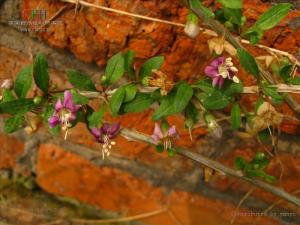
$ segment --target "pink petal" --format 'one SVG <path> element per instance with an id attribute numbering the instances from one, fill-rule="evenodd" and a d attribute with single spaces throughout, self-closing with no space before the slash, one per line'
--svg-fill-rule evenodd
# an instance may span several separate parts
<path id="1" fill-rule="evenodd" d="M 48 119 L 48 123 L 50 128 L 54 128 L 55 126 L 59 124 L 59 119 L 57 115 L 54 115 Z"/>
<path id="2" fill-rule="evenodd" d="M 156 123 L 155 122 L 155 126 L 153 134 L 154 135 L 158 136 L 159 138 L 163 138 L 163 134 L 161 129 L 159 125 Z"/>
<path id="3" fill-rule="evenodd" d="M 96 128 L 93 128 L 91 131 L 94 136 L 97 140 L 99 139 L 102 133 L 100 129 Z"/>
<path id="4" fill-rule="evenodd" d="M 220 77 L 218 77 L 220 76 L 216 77 L 213 79 L 212 86 L 214 87 L 218 84 Z"/>
<path id="5" fill-rule="evenodd" d="M 154 142 L 158 143 L 160 140 L 160 138 L 156 135 L 152 134 L 151 137 L 154 141 Z"/>
<path id="6" fill-rule="evenodd" d="M 224 57 L 220 57 L 212 61 L 210 65 L 214 67 L 218 67 L 220 65 L 225 62 L 225 58 Z"/>
<path id="7" fill-rule="evenodd" d="M 168 131 L 168 136 L 170 137 L 177 138 L 179 136 L 176 129 L 176 126 L 173 125 Z"/>
<path id="8" fill-rule="evenodd" d="M 206 66 L 205 69 L 205 71 L 204 71 L 206 75 L 210 77 L 214 77 L 218 74 L 218 70 L 217 67 L 215 67 L 208 65 L 210 66 Z"/>
<path id="9" fill-rule="evenodd" d="M 66 108 L 71 110 L 72 111 L 74 110 L 74 106 L 75 106 L 73 102 L 72 96 L 71 92 L 67 90 L 67 91 L 64 92 L 64 100 L 63 104 Z"/>
<path id="10" fill-rule="evenodd" d="M 56 112 L 60 111 L 63 107 L 63 105 L 61 99 L 59 98 L 55 105 L 55 110 Z"/>
<path id="11" fill-rule="evenodd" d="M 219 79 L 219 83 L 218 81 L 219 85 L 220 89 L 223 85 L 224 83 L 224 78 L 220 77 Z"/>
<path id="12" fill-rule="evenodd" d="M 118 133 L 120 128 L 120 123 L 113 123 L 115 124 L 111 124 L 110 128 L 108 130 L 109 136 L 110 138 L 114 138 Z"/>

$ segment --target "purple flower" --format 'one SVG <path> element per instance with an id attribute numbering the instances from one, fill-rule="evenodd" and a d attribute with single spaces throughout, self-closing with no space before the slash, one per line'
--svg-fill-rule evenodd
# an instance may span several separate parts
<path id="1" fill-rule="evenodd" d="M 236 67 L 235 68 L 232 62 L 232 58 L 228 57 L 230 58 L 219 57 L 214 60 L 209 64 L 211 65 L 206 66 L 205 70 L 205 74 L 212 79 L 212 85 L 214 86 L 219 85 L 217 86 L 222 87 L 225 79 L 229 79 L 234 81 L 235 83 L 239 83 L 239 80 L 235 75 L 238 71 Z"/>
<path id="2" fill-rule="evenodd" d="M 64 98 L 63 103 L 60 98 L 58 100 L 55 105 L 55 109 L 53 115 L 49 118 L 48 122 L 50 127 L 52 128 L 60 124 L 62 125 L 62 130 L 66 130 L 72 126 L 71 122 L 75 120 L 76 120 L 76 114 L 78 110 L 79 110 L 81 106 L 79 105 L 75 105 L 73 101 L 71 92 L 69 91 L 65 91 L 64 94 Z"/>
<path id="3" fill-rule="evenodd" d="M 156 123 L 155 122 L 155 127 L 152 135 L 151 136 L 154 141 L 158 144 L 158 143 L 162 143 L 164 145 L 164 149 L 170 149 L 172 145 L 173 140 L 179 138 L 179 135 L 176 129 L 176 126 L 172 126 L 165 132 L 163 132 L 160 126 Z"/>
<path id="4" fill-rule="evenodd" d="M 111 141 L 111 139 L 114 139 L 117 135 L 120 129 L 120 123 L 116 123 L 112 124 L 105 123 L 99 128 L 93 128 L 92 131 L 91 131 L 94 136 L 98 142 L 103 144 L 102 147 L 102 157 L 104 160 L 105 156 L 110 156 L 110 150 L 116 143 L 115 141 Z"/>
<path id="5" fill-rule="evenodd" d="M 103 144 L 105 143 L 107 139 L 112 139 L 116 137 L 120 129 L 120 123 L 116 123 L 112 124 L 105 123 L 99 128 L 94 128 L 92 129 L 92 133 L 98 142 Z"/>

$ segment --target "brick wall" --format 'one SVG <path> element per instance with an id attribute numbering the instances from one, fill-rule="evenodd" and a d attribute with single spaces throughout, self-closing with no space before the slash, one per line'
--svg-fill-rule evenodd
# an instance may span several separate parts
<path id="1" fill-rule="evenodd" d="M 16 158 L 33 166 L 39 186 L 47 192 L 74 198 L 102 209 L 115 211 L 125 215 L 133 215 L 153 211 L 169 205 L 169 211 L 142 220 L 145 224 L 162 225 L 175 224 L 194 225 L 203 224 L 208 225 L 229 224 L 238 202 L 251 187 L 240 181 L 217 174 L 207 183 L 203 181 L 203 172 L 201 167 L 191 161 L 178 156 L 171 158 L 164 154 L 156 153 L 154 149 L 144 144 L 128 141 L 121 137 L 117 139 L 117 146 L 110 157 L 103 162 L 99 151 L 100 145 L 96 143 L 83 124 L 78 124 L 76 128 L 71 130 L 67 142 L 60 137 L 50 137 L 41 123 L 40 130 L 29 136 L 23 130 L 9 136 L 2 133 L 0 139 L 4 144 L 0 146 L 0 169 L 14 168 L 26 174 L 31 172 L 16 163 Z M 195 41 L 183 35 L 182 29 L 103 12 L 94 9 L 82 8 L 75 17 L 73 8 L 67 9 L 61 16 L 63 24 L 49 26 L 50 31 L 36 35 L 20 32 L 7 24 L 11 18 L 19 19 L 27 17 L 26 10 L 39 7 L 47 10 L 50 17 L 63 6 L 59 1 L 45 1 L 27 0 L 11 2 L 7 0 L 1 8 L 0 41 L 0 79 L 14 77 L 20 68 L 32 62 L 32 56 L 41 51 L 46 54 L 50 65 L 51 82 L 61 87 L 69 87 L 64 71 L 68 68 L 78 69 L 91 76 L 94 81 L 98 80 L 107 58 L 119 50 L 130 49 L 137 51 L 137 68 L 144 59 L 162 53 L 167 59 L 162 69 L 176 80 L 193 80 L 202 75 L 203 68 L 210 57 L 206 43 L 208 36 L 199 35 Z M 207 131 L 203 127 L 193 131 L 194 141 L 189 141 L 189 135 L 183 128 L 183 120 L 178 117 L 173 117 L 169 120 L 178 126 L 182 138 L 177 144 L 192 149 L 197 152 L 219 160 L 227 165 L 232 166 L 234 157 L 238 155 L 251 156 L 259 146 L 255 140 L 241 140 L 226 127 L 224 137 L 217 142 L 207 135 Z M 279 177 L 281 164 L 285 165 L 280 185 L 291 193 L 300 188 L 299 177 L 300 171 L 299 142 L 295 136 L 283 134 L 279 146 L 279 156 L 274 158 L 269 168 L 270 173 Z M 125 0 L 121 2 L 116 0 L 106 1 L 96 0 L 92 2 L 147 15 L 167 19 L 183 23 L 187 10 L 177 1 L 141 1 Z M 299 51 L 300 43 L 300 30 L 297 22 L 300 17 L 300 11 L 294 10 L 285 22 L 268 32 L 262 43 L 284 50 L 296 55 Z M 253 216 L 246 216 L 246 212 L 254 211 L 261 212 L 278 199 L 260 190 L 256 190 L 252 196 L 243 205 L 235 224 L 252 224 Z M 151 120 L 151 111 L 123 116 L 119 120 L 124 127 L 131 127 L 143 132 L 150 134 L 154 126 Z M 287 209 L 298 214 L 300 210 L 284 202 L 274 209 L 278 215 L 259 218 L 258 224 L 279 224 L 283 221 L 300 222 L 299 216 L 286 217 L 278 216 L 280 212 Z M 245 15 L 251 20 L 257 19 L 257 15 L 267 9 L 269 5 L 256 1 L 245 1 Z M 299 129 L 298 125 L 287 120 L 282 127 L 283 131 L 294 133 Z M 243 97 L 243 104 L 249 107 L 255 103 L 255 97 Z M 240 78 L 248 85 L 255 84 L 243 71 Z M 281 109 L 284 114 L 293 113 L 286 105 Z M 251 51 L 256 54 L 264 54 L 254 47 Z M 30 157 L 22 158 L 22 153 L 27 153 Z"/>

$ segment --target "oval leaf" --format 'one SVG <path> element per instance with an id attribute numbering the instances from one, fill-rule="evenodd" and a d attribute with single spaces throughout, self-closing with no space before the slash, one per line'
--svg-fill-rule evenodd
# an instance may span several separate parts
<path id="1" fill-rule="evenodd" d="M 16 95 L 20 98 L 25 98 L 32 84 L 32 74 L 33 70 L 32 65 L 31 65 L 24 68 L 17 74 L 14 88 Z"/>
<path id="2" fill-rule="evenodd" d="M 19 114 L 21 114 L 27 112 L 31 110 L 35 107 L 35 105 L 32 99 L 19 99 L 17 100 L 10 101 L 8 102 L 4 102 L 0 104 L 0 113 L 6 113 L 14 115 Z"/>
<path id="3" fill-rule="evenodd" d="M 242 0 L 218 0 L 224 7 L 234 9 L 241 9 L 242 7 Z"/>
<path id="4" fill-rule="evenodd" d="M 112 57 L 108 60 L 107 65 L 105 71 L 105 78 L 104 83 L 108 85 L 111 84 L 115 83 L 118 80 L 124 75 L 125 71 L 125 65 L 124 67 L 125 62 L 124 57 L 121 52 Z"/>
<path id="5" fill-rule="evenodd" d="M 164 61 L 164 57 L 162 56 L 157 56 L 149 59 L 143 64 L 139 73 L 139 78 L 141 81 L 144 77 L 152 75 L 151 74 L 153 69 L 159 69 L 163 63 Z"/>
<path id="6" fill-rule="evenodd" d="M 80 90 L 87 91 L 97 91 L 97 90 L 93 82 L 88 76 L 83 74 L 78 71 L 72 70 L 68 70 L 67 73 L 68 79 L 71 84 L 76 88 Z"/>
<path id="7" fill-rule="evenodd" d="M 125 70 L 128 74 L 130 79 L 133 80 L 135 79 L 135 72 L 133 68 L 132 69 L 132 65 L 134 58 L 135 52 L 131 50 L 129 50 L 124 57 L 124 60 Z"/>
<path id="8" fill-rule="evenodd" d="M 38 87 L 45 93 L 49 92 L 48 91 L 49 83 L 48 64 L 45 56 L 41 53 L 37 55 L 34 62 L 34 69 L 33 73 L 35 82 Z"/>
<path id="9" fill-rule="evenodd" d="M 191 86 L 185 82 L 181 82 L 178 87 L 174 101 L 174 106 L 176 109 L 177 113 L 183 111 L 191 99 L 193 95 L 193 90 Z"/>
<path id="10" fill-rule="evenodd" d="M 134 100 L 123 105 L 123 110 L 125 113 L 134 112 L 141 112 L 147 109 L 152 105 L 153 101 L 149 94 L 143 93 L 137 93 L 135 98 Z"/>
<path id="11" fill-rule="evenodd" d="M 256 22 L 254 26 L 259 28 L 262 30 L 268 30 L 272 28 L 278 24 L 282 20 L 286 17 L 288 13 L 292 6 L 291 4 L 287 3 L 280 3 L 282 4 L 278 4 L 272 7 L 260 16 L 258 20 Z"/>
<path id="12" fill-rule="evenodd" d="M 98 112 L 93 112 L 88 118 L 88 125 L 90 129 L 95 128 L 93 127 L 98 127 L 102 122 L 105 111 L 105 106 L 104 104 Z"/>
<path id="13" fill-rule="evenodd" d="M 254 58 L 246 51 L 240 48 L 238 48 L 237 51 L 238 56 L 240 60 L 241 65 L 245 68 L 245 70 L 253 75 L 254 75 L 255 78 L 258 78 L 259 74 L 259 71 L 258 66 Z"/>
<path id="14" fill-rule="evenodd" d="M 122 104 L 125 97 L 125 89 L 122 87 L 118 89 L 112 96 L 109 102 L 109 105 L 111 113 L 113 116 L 117 116 L 120 108 Z"/>
<path id="15" fill-rule="evenodd" d="M 232 128 L 236 130 L 239 129 L 241 122 L 241 114 L 240 107 L 238 103 L 235 103 L 232 108 L 231 111 L 231 122 Z"/>
<path id="16" fill-rule="evenodd" d="M 5 133 L 12 133 L 21 128 L 24 122 L 24 116 L 22 115 L 17 115 L 15 116 L 14 116 L 10 118 L 5 121 L 4 130 Z"/>
<path id="17" fill-rule="evenodd" d="M 124 102 L 128 102 L 132 101 L 135 97 L 137 91 L 137 87 L 133 84 L 128 84 L 130 85 L 125 86 L 125 97 Z"/>

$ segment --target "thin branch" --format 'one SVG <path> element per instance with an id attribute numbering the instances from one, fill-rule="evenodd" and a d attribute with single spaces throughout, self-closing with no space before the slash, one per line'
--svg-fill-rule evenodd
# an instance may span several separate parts
<path id="1" fill-rule="evenodd" d="M 162 209 L 155 210 L 151 212 L 143 213 L 138 215 L 126 217 L 111 219 L 92 220 L 84 219 L 72 219 L 70 220 L 77 223 L 88 224 L 102 224 L 113 223 L 126 222 L 131 221 L 138 220 L 150 217 L 163 213 L 167 212 L 167 208 L 160 208 Z"/>
<path id="2" fill-rule="evenodd" d="M 202 155 L 190 151 L 176 146 L 173 146 L 177 153 L 183 156 L 210 168 L 219 172 L 223 174 L 243 180 L 251 184 L 256 187 L 260 188 L 266 191 L 271 193 L 276 196 L 281 198 L 299 207 L 300 207 L 300 199 L 288 193 L 282 189 L 278 188 L 260 180 L 255 179 L 251 179 L 243 175 L 241 171 L 234 170 L 228 167 L 227 167 L 220 163 Z M 155 146 L 156 144 L 149 135 L 144 134 L 130 129 L 123 128 L 121 131 L 121 135 L 127 139 L 131 141 L 138 141 L 146 143 Z"/>
<path id="3" fill-rule="evenodd" d="M 261 213 L 264 215 L 265 215 L 270 211 L 276 206 L 283 202 L 283 199 L 281 199 L 277 201 L 271 205 Z M 256 225 L 257 223 L 257 219 L 259 218 L 257 218 L 253 221 L 252 225 Z M 296 194 L 300 193 L 300 190 L 295 190 L 297 191 L 292 192 L 292 194 Z"/>
<path id="4" fill-rule="evenodd" d="M 239 202 L 236 208 L 233 216 L 230 222 L 230 224 L 233 224 L 236 218 L 237 212 L 240 207 L 243 203 L 256 189 L 254 186 L 253 188 L 248 191 Z"/>
<path id="5" fill-rule="evenodd" d="M 79 4 L 83 5 L 84 6 L 95 8 L 106 11 L 128 16 L 145 20 L 162 23 L 171 25 L 179 27 L 185 27 L 185 24 L 171 21 L 162 19 L 155 18 L 134 13 L 130 13 L 125 11 L 112 8 L 103 6 L 96 4 L 91 3 L 81 0 L 59 0 L 61 1 L 78 5 Z M 296 65 L 300 67 L 300 63 L 295 56 L 287 52 L 273 48 L 264 45 L 258 44 L 257 43 L 256 47 L 266 50 L 266 51 L 275 53 L 290 58 L 288 59 Z M 215 31 L 201 27 L 199 27 L 199 30 L 203 33 L 208 35 L 211 36 L 217 37 L 218 35 Z M 250 45 L 250 41 L 243 39 L 240 41 L 245 44 Z"/>

